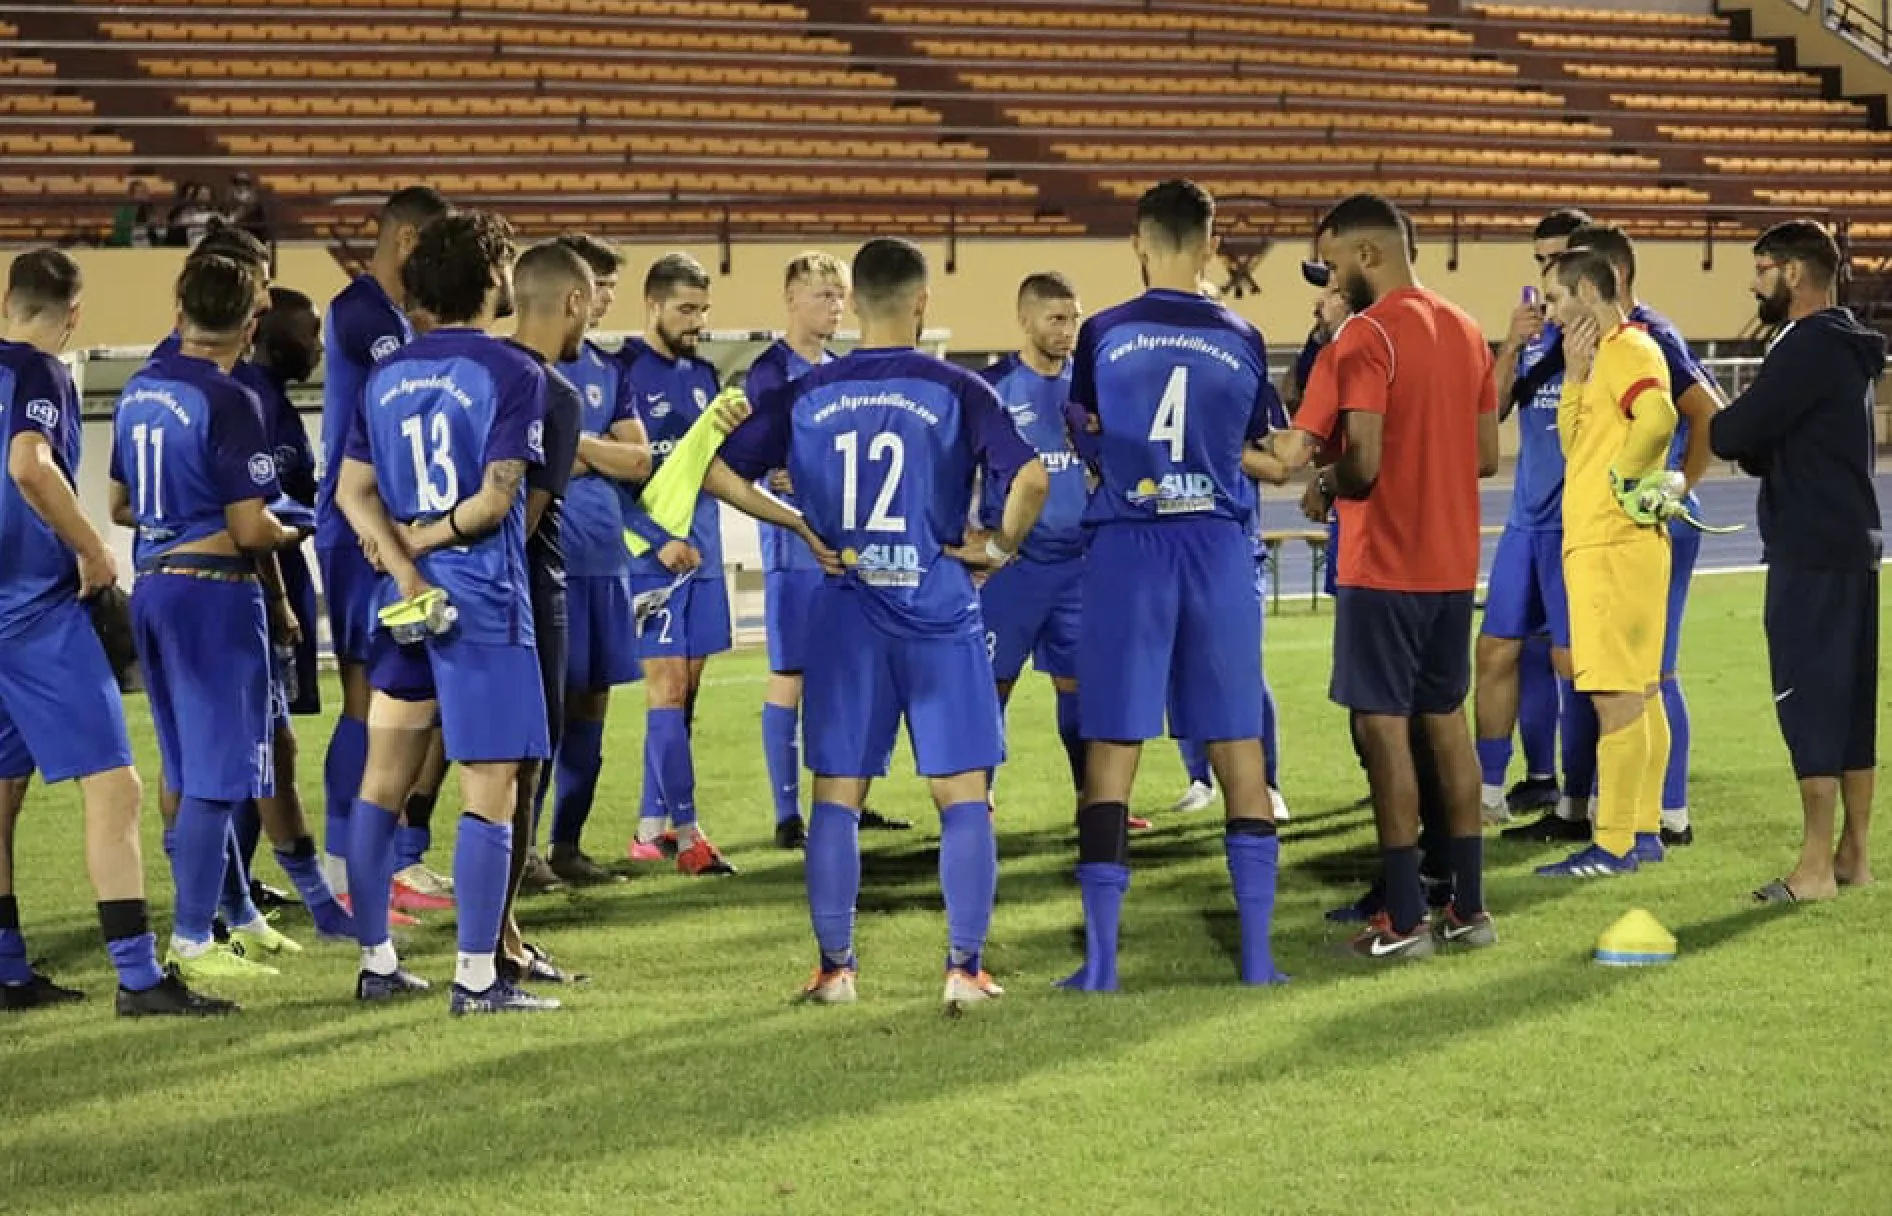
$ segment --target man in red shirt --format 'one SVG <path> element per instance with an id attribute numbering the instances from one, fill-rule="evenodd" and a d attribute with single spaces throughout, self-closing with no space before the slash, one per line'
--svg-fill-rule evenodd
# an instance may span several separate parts
<path id="1" fill-rule="evenodd" d="M 1472 947 L 1493 944 L 1497 936 L 1482 901 L 1482 828 L 1478 803 L 1480 772 L 1463 708 L 1470 681 L 1469 651 L 1479 551 L 1479 479 L 1496 471 L 1499 447 L 1492 354 L 1477 326 L 1463 311 L 1415 282 L 1402 213 L 1382 197 L 1356 194 L 1333 207 L 1317 226 L 1317 254 L 1355 312 L 1316 362 L 1294 427 L 1308 437 L 1276 449 L 1291 465 L 1305 460 L 1316 442 L 1338 457 L 1315 472 L 1315 494 L 1338 503 L 1340 539 L 1332 699 L 1351 710 L 1366 759 L 1387 883 L 1387 908 L 1352 942 L 1355 953 L 1375 961 L 1429 956 L 1438 941 Z M 1417 849 L 1418 795 L 1410 730 L 1419 717 L 1437 765 L 1449 822 L 1454 898 L 1428 933 Z"/>

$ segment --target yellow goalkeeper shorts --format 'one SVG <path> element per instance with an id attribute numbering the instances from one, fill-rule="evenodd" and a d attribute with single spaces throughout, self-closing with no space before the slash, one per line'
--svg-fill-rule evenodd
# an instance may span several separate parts
<path id="1" fill-rule="evenodd" d="M 1666 533 L 1653 529 L 1631 541 L 1581 548 L 1564 553 L 1564 565 L 1575 688 L 1583 692 L 1640 692 L 1659 682 L 1666 629 L 1671 557 Z"/>

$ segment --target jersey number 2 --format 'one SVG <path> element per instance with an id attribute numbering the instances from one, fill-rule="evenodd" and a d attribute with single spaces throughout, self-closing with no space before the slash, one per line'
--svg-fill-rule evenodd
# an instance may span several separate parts
<path id="1" fill-rule="evenodd" d="M 408 440 L 421 511 L 431 513 L 448 512 L 459 500 L 457 471 L 452 461 L 450 424 L 447 416 L 443 413 L 432 415 L 429 429 L 432 451 L 427 453 L 422 434 L 422 420 L 418 415 L 401 421 L 400 433 Z M 436 490 L 431 469 L 440 469 L 443 484 Z"/>
<path id="2" fill-rule="evenodd" d="M 1171 372 L 1156 411 L 1148 437 L 1151 443 L 1167 444 L 1171 463 L 1180 463 L 1184 458 L 1188 369 L 1184 366 L 1176 366 Z"/>
<path id="3" fill-rule="evenodd" d="M 889 467 L 864 527 L 868 532 L 903 532 L 907 526 L 904 517 L 892 514 L 891 509 L 904 473 L 904 445 L 899 435 L 884 432 L 874 436 L 868 445 L 867 460 L 876 465 L 885 458 Z M 858 466 L 859 435 L 852 432 L 835 435 L 834 448 L 842 455 L 843 469 L 842 502 L 842 528 L 851 532 L 857 528 Z"/>

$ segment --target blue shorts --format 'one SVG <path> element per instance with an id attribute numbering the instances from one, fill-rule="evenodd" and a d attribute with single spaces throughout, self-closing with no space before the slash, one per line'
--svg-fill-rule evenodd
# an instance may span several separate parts
<path id="1" fill-rule="evenodd" d="M 548 718 L 537 649 L 531 644 L 492 644 L 469 642 L 456 633 L 411 646 L 398 646 L 386 631 L 376 631 L 369 669 L 370 687 L 399 701 L 437 701 L 446 759 L 455 763 L 505 762 L 544 759 L 549 756 Z"/>
<path id="2" fill-rule="evenodd" d="M 1168 523 L 1108 525 L 1096 528 L 1084 566 L 1083 597 L 1088 606 L 1081 623 L 1077 666 L 1080 721 L 1085 739 L 1120 742 L 1147 740 L 1162 733 L 1166 711 L 1171 735 L 1208 742 L 1257 738 L 1262 734 L 1261 608 L 1250 536 L 1235 521 L 1205 520 Z"/>
<path id="3" fill-rule="evenodd" d="M 987 581 L 980 594 L 986 645 L 997 681 L 1009 683 L 1017 680 L 1028 656 L 1036 670 L 1052 678 L 1074 679 L 1077 675 L 1077 650 L 1083 603 L 1083 557 L 1052 563 L 1021 560 L 1004 567 Z"/>
<path id="4" fill-rule="evenodd" d="M 707 576 L 689 579 L 671 593 L 665 605 L 646 619 L 639 634 L 639 653 L 644 660 L 667 658 L 699 659 L 731 650 L 732 640 L 728 591 L 721 569 Z M 633 595 L 668 588 L 674 580 L 670 575 L 650 577 L 632 575 Z"/>
<path id="5" fill-rule="evenodd" d="M 296 715 L 313 715 L 321 713 L 321 705 L 317 651 L 317 597 L 304 549 L 299 547 L 280 552 L 279 559 L 286 595 L 302 629 L 302 639 L 293 652 L 298 696 L 288 701 L 287 712 Z"/>
<path id="6" fill-rule="evenodd" d="M 767 572 L 765 576 L 765 616 L 766 638 L 770 672 L 797 675 L 805 669 L 813 601 L 826 576 L 818 569 L 790 569 Z"/>
<path id="7" fill-rule="evenodd" d="M 566 585 L 568 642 L 565 687 L 586 691 L 598 691 L 638 681 L 642 676 L 628 573 L 608 576 L 570 576 Z"/>
<path id="8" fill-rule="evenodd" d="M 133 763 L 119 688 L 86 609 L 75 600 L 56 604 L 21 633 L 0 641 L 0 780 L 28 777 L 37 769 L 47 784 L 129 766 Z"/>
<path id="9" fill-rule="evenodd" d="M 811 620 L 817 636 L 837 641 L 812 650 L 804 674 L 803 724 L 807 767 L 818 776 L 867 778 L 885 776 L 901 720 L 905 719 L 919 775 L 939 778 L 998 766 L 1005 757 L 1003 727 L 991 666 L 979 634 L 919 638 L 890 636 L 871 624 L 861 609 L 862 592 L 837 584 L 823 586 L 813 598 Z"/>
<path id="10" fill-rule="evenodd" d="M 1337 598 L 1331 700 L 1358 713 L 1395 716 L 1442 715 L 1459 711 L 1470 685 L 1470 645 L 1474 595 L 1471 591 L 1424 593 L 1341 586 Z"/>
<path id="11" fill-rule="evenodd" d="M 223 581 L 186 574 L 157 572 L 139 576 L 131 597 L 134 629 L 167 789 L 195 798 L 230 802 L 270 796 L 274 793 L 271 652 L 262 590 L 255 581 Z"/>
<path id="12" fill-rule="evenodd" d="M 1670 523 L 1671 547 L 1671 567 L 1667 603 L 1666 629 L 1660 671 L 1665 677 L 1677 673 L 1681 628 L 1685 614 L 1689 585 L 1700 554 L 1702 541 L 1700 532 L 1679 519 Z"/>
<path id="13" fill-rule="evenodd" d="M 1570 645 L 1569 613 L 1562 558 L 1562 530 L 1529 531 L 1507 525 L 1500 538 L 1488 581 L 1482 634 L 1503 639 L 1518 640 L 1548 632 L 1553 646 L 1566 650 Z"/>
<path id="14" fill-rule="evenodd" d="M 333 548 L 317 548 L 317 560 L 326 597 L 332 647 L 339 661 L 357 664 L 367 663 L 372 649 L 381 575 L 370 566 L 358 546 L 352 544 Z"/>

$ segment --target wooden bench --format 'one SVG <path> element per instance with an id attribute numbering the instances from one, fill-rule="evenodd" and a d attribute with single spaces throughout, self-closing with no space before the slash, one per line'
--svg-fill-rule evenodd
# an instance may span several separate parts
<path id="1" fill-rule="evenodd" d="M 1269 571 L 1271 611 L 1278 614 L 1282 595 L 1282 581 L 1279 560 L 1282 549 L 1290 542 L 1298 540 L 1308 545 L 1311 560 L 1310 605 L 1318 611 L 1325 567 L 1331 556 L 1327 553 L 1329 534 L 1325 528 L 1266 530 L 1262 532 L 1261 539 L 1266 551 L 1266 560 Z M 1503 525 L 1483 525 L 1480 529 L 1481 538 L 1502 535 Z"/>

